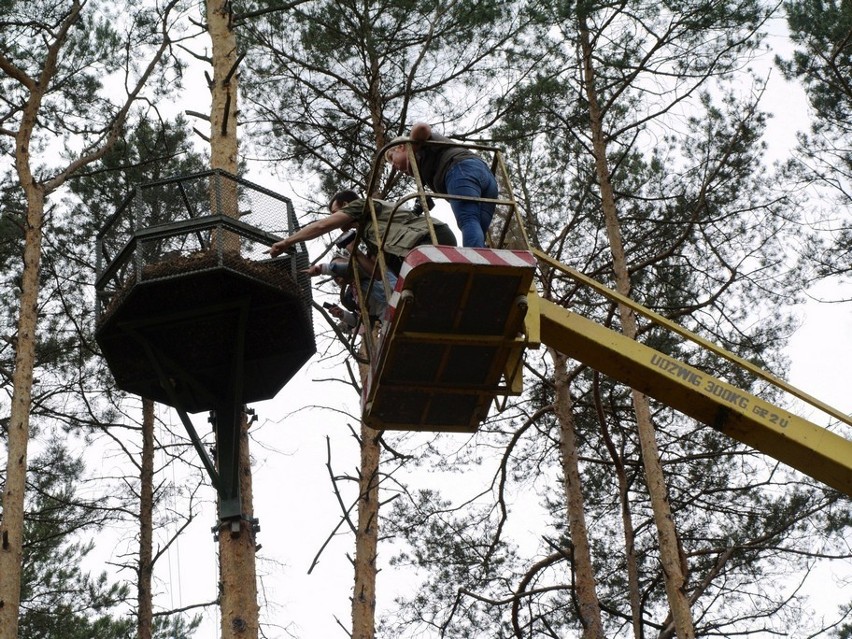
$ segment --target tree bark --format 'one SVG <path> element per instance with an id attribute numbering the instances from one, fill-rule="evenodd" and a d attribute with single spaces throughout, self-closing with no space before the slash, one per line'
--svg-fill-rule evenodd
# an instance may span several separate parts
<path id="1" fill-rule="evenodd" d="M 210 129 L 211 163 L 213 169 L 222 169 L 236 174 L 238 167 L 237 107 L 238 90 L 237 57 L 237 38 L 232 24 L 231 3 L 220 0 L 207 0 L 207 25 L 212 44 L 213 81 L 211 87 L 212 101 L 210 115 L 211 131 Z"/>
<path id="2" fill-rule="evenodd" d="M 580 488 L 581 484 L 571 399 L 567 371 L 567 357 L 549 348 L 554 364 L 554 383 L 556 391 L 555 412 L 559 424 L 560 436 L 560 447 L 569 527 L 573 550 L 573 561 L 576 574 L 575 590 L 579 604 L 578 610 L 583 630 L 583 639 L 605 639 L 601 616 L 600 605 L 596 592 L 594 570 L 584 512 L 584 499 Z"/>
<path id="3" fill-rule="evenodd" d="M 378 496 L 380 449 L 378 432 L 361 423 L 361 462 L 359 483 L 358 524 L 354 562 L 355 576 L 352 604 L 352 639 L 372 639 L 375 635 L 376 585 L 377 568 L 376 564 L 379 523 L 379 507 Z"/>
<path id="4" fill-rule="evenodd" d="M 14 139 L 16 173 L 27 203 L 27 209 L 24 233 L 23 262 L 15 353 L 15 365 L 12 377 L 12 395 L 8 439 L 6 484 L 3 495 L 3 518 L 0 522 L 0 639 L 13 639 L 17 636 L 20 596 L 24 508 L 31 403 L 35 361 L 41 253 L 45 201 L 47 196 L 62 185 L 70 175 L 101 158 L 118 139 L 129 110 L 169 46 L 168 42 L 161 43 L 125 100 L 113 117 L 98 128 L 97 143 L 91 146 L 87 143 L 85 153 L 70 162 L 63 171 L 55 172 L 53 179 L 37 182 L 31 170 L 31 140 L 39 120 L 40 109 L 47 91 L 58 91 L 54 84 L 59 60 L 69 39 L 69 34 L 77 25 L 86 3 L 75 0 L 60 12 L 61 19 L 43 32 L 50 35 L 39 40 L 44 47 L 44 58 L 38 74 L 32 77 L 4 56 L 0 64 L 3 72 L 28 93 L 20 113 L 20 124 Z"/>
<path id="5" fill-rule="evenodd" d="M 625 541 L 625 556 L 628 578 L 629 599 L 631 612 L 631 619 L 634 635 L 637 639 L 643 636 L 641 609 L 642 592 L 640 588 L 638 559 L 636 554 L 635 535 L 635 529 L 630 508 L 630 494 L 628 480 L 622 455 L 615 445 L 610 434 L 600 396 L 599 385 L 596 377 L 594 388 L 594 399 L 599 421 L 602 436 L 613 463 L 615 477 L 617 481 L 622 523 Z"/>
<path id="6" fill-rule="evenodd" d="M 27 167 L 22 168 L 19 160 L 19 175 L 28 201 L 19 315 L 17 330 L 15 365 L 12 378 L 12 397 L 8 436 L 6 482 L 3 494 L 3 514 L 0 523 L 0 639 L 16 639 L 20 604 L 21 571 L 24 522 L 24 500 L 26 483 L 30 409 L 31 405 L 38 311 L 39 280 L 44 202 L 44 192 L 33 180 Z"/>
<path id="7" fill-rule="evenodd" d="M 154 460 L 154 401 L 142 398 L 142 443 L 140 485 L 140 532 L 138 574 L 137 613 L 137 639 L 151 639 L 153 630 L 152 576 L 153 571 L 153 494 Z"/>
<path id="8" fill-rule="evenodd" d="M 680 639 L 692 639 L 695 635 L 689 601 L 685 591 L 686 575 L 676 529 L 667 494 L 667 488 L 659 457 L 648 398 L 634 389 L 632 395 L 646 480 L 659 538 L 660 556 L 668 599 L 677 634 Z M 590 121 L 596 172 L 601 190 L 602 206 L 616 281 L 616 291 L 629 297 L 631 287 L 606 153 L 606 149 L 601 110 L 597 98 L 590 36 L 584 16 L 580 14 L 578 18 L 586 96 L 589 102 Z M 624 334 L 634 340 L 637 334 L 636 317 L 628 307 L 619 304 L 619 314 Z"/>
<path id="9" fill-rule="evenodd" d="M 239 477 L 242 515 L 238 522 L 229 522 L 219 531 L 221 639 L 257 639 L 259 630 L 259 610 L 257 595 L 255 553 L 256 549 L 253 519 L 252 481 L 248 440 L 248 420 L 244 412 L 240 420 L 239 453 Z M 207 0 L 206 7 L 207 26 L 212 43 L 213 80 L 211 86 L 210 136 L 212 168 L 236 174 L 238 170 L 238 144 L 237 129 L 238 65 L 236 36 L 232 22 L 231 3 L 220 0 Z M 221 180 L 218 186 L 222 189 L 220 201 L 225 209 L 220 212 L 234 217 L 238 217 L 236 185 L 232 180 Z M 224 250 L 239 251 L 239 238 L 232 234 L 226 234 Z M 217 194 L 211 193 L 211 198 L 216 198 Z"/>
<path id="10" fill-rule="evenodd" d="M 220 0 L 207 0 L 207 23 L 212 45 L 213 80 L 211 86 L 210 135 L 211 157 L 211 167 L 236 175 L 239 169 L 238 158 L 237 108 L 238 104 L 238 74 L 237 39 L 232 23 L 231 3 Z M 211 211 L 239 218 L 237 190 L 237 185 L 233 180 L 224 179 L 218 181 L 211 193 Z M 223 251 L 240 253 L 240 237 L 233 233 L 225 232 L 222 237 L 213 239 L 223 242 Z"/>
<path id="11" fill-rule="evenodd" d="M 19 182 L 25 194 L 27 205 L 20 301 L 16 340 L 15 366 L 12 377 L 12 396 L 7 446 L 6 484 L 3 495 L 3 514 L 0 523 L 0 639 L 16 639 L 19 613 L 24 522 L 24 502 L 26 482 L 30 414 L 35 358 L 42 234 L 44 216 L 45 188 L 36 182 L 30 167 L 30 141 L 36 125 L 38 109 L 44 94 L 45 86 L 26 78 L 30 96 L 15 138 L 15 164 Z M 53 45 L 45 65 L 44 75 L 49 78 L 53 75 L 59 46 Z M 77 7 L 70 18 L 74 18 L 79 10 Z"/>
<path id="12" fill-rule="evenodd" d="M 219 531 L 221 639 L 257 639 L 259 630 L 259 607 L 257 603 L 256 568 L 255 554 L 256 550 L 253 516 L 252 478 L 248 445 L 248 420 L 242 412 L 239 428 L 239 471 L 243 517 L 236 523 L 238 530 L 230 530 L 231 522 L 227 522 Z"/>
<path id="13" fill-rule="evenodd" d="M 360 433 L 360 444 L 361 450 L 359 484 L 358 517 L 354 566 L 354 585 L 352 601 L 352 639 L 373 639 L 375 634 L 376 586 L 377 568 L 376 564 L 379 526 L 379 492 L 380 432 L 368 427 L 362 421 Z M 368 369 L 367 365 L 359 364 L 362 384 L 366 383 Z M 366 356 L 365 345 L 362 340 L 361 354 Z M 378 333 L 374 332 L 374 341 Z"/>

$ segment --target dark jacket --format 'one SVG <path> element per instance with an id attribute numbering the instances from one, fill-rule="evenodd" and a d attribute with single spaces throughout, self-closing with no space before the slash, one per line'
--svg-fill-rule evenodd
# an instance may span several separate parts
<path id="1" fill-rule="evenodd" d="M 437 193 L 446 193 L 445 179 L 446 173 L 452 165 L 459 161 L 471 158 L 482 159 L 468 148 L 439 145 L 429 145 L 427 140 L 415 153 L 420 176 L 424 183 Z M 449 138 L 433 132 L 428 140 L 440 142 L 453 142 Z"/>

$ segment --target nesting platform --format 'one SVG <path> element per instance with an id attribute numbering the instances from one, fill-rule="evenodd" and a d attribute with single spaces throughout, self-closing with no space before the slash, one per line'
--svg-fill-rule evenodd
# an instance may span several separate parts
<path id="1" fill-rule="evenodd" d="M 228 399 L 243 404 L 272 398 L 315 352 L 312 325 L 299 289 L 288 273 L 286 260 L 251 261 L 232 256 L 204 267 L 215 255 L 196 254 L 151 265 L 151 270 L 167 267 L 171 275 L 165 279 L 143 279 L 118 296 L 104 314 L 96 332 L 96 338 L 119 387 L 123 390 L 193 413 L 213 409 Z"/>
<path id="2" fill-rule="evenodd" d="M 405 260 L 386 319 L 363 398 L 363 420 L 374 429 L 452 432 L 475 432 L 486 417 L 496 396 L 520 393 L 521 356 L 528 343 L 523 333 L 527 302 L 536 264 L 534 256 L 528 251 L 423 246 L 412 250 Z"/>
<path id="3" fill-rule="evenodd" d="M 145 184 L 137 186 L 99 233 L 96 339 L 119 388 L 187 412 L 214 411 L 272 398 L 316 351 L 312 320 L 310 279 L 304 272 L 310 263 L 303 244 L 273 260 L 266 252 L 277 239 L 299 228 L 290 200 L 223 171 L 209 171 Z"/>

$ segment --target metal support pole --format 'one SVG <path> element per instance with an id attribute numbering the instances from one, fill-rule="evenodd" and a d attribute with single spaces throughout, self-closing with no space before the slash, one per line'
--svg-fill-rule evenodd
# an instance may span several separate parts
<path id="1" fill-rule="evenodd" d="M 233 392 L 232 397 L 215 408 L 214 418 L 217 442 L 217 465 L 220 479 L 219 490 L 219 521 L 242 518 L 243 514 L 240 484 L 240 453 L 243 410 L 244 358 L 245 334 L 248 316 L 248 300 L 244 299 L 238 309 L 238 324 L 236 332 L 236 341 L 233 353 L 232 378 L 230 386 Z"/>
<path id="2" fill-rule="evenodd" d="M 250 299 L 242 298 L 225 305 L 198 309 L 190 313 L 167 314 L 137 322 L 126 322 L 121 327 L 142 346 L 173 406 L 177 411 L 219 497 L 219 521 L 239 519 L 243 516 L 240 489 L 239 461 L 240 457 L 240 434 L 242 423 L 244 379 L 244 351 Z M 237 320 L 229 384 L 230 396 L 215 398 L 215 391 L 202 387 L 189 371 L 160 351 L 144 334 L 144 328 L 160 327 L 198 317 L 236 312 Z M 214 406 L 210 421 L 216 434 L 216 465 L 211 461 L 183 406 L 179 393 L 174 387 L 172 377 L 194 387 L 196 391 L 210 397 Z"/>
<path id="3" fill-rule="evenodd" d="M 219 505 L 218 513 L 220 522 L 232 519 L 239 519 L 242 515 L 242 501 L 240 487 L 240 433 L 242 422 L 242 406 L 238 404 L 224 404 L 214 410 L 212 417 L 213 427 L 216 433 L 216 456 L 219 479 L 218 487 Z"/>

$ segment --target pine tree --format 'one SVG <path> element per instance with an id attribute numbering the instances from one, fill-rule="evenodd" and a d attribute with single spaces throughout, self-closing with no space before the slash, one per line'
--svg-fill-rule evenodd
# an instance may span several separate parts
<path id="1" fill-rule="evenodd" d="M 476 100 L 476 87 L 488 86 L 504 68 L 502 53 L 530 22 L 512 2 L 420 3 L 352 3 L 333 0 L 298 4 L 290 10 L 264 14 L 262 21 L 251 21 L 247 65 L 254 72 L 246 82 L 247 118 L 254 127 L 260 153 L 277 161 L 281 170 L 294 166 L 304 170 L 319 189 L 307 199 L 323 210 L 331 194 L 345 187 L 384 196 L 405 187 L 392 178 L 367 184 L 377 151 L 393 137 L 406 133 L 414 118 L 438 120 L 448 133 L 464 139 L 480 136 L 488 124 L 487 103 Z M 379 489 L 389 470 L 379 471 L 379 447 L 384 436 L 362 425 L 358 439 L 361 450 L 358 497 L 359 519 L 356 532 L 355 591 L 352 602 L 352 633 L 359 639 L 373 638 L 379 529 Z"/>
<path id="2" fill-rule="evenodd" d="M 829 208 L 824 217 L 815 221 L 818 227 L 827 229 L 826 237 L 806 249 L 805 257 L 815 265 L 815 276 L 819 278 L 839 274 L 848 276 L 852 243 L 852 229 L 849 222 L 849 213 L 852 203 L 852 80 L 852 4 L 844 0 L 785 1 L 788 26 L 796 49 L 790 59 L 776 58 L 786 78 L 799 80 L 805 88 L 813 114 L 813 122 L 809 132 L 800 132 L 797 155 L 789 167 L 805 181 L 828 191 L 835 204 Z"/>
<path id="3" fill-rule="evenodd" d="M 115 515 L 101 500 L 87 500 L 80 497 L 81 482 L 86 481 L 84 460 L 70 456 L 66 443 L 57 440 L 33 459 L 29 469 L 30 475 L 24 543 L 24 562 L 22 568 L 22 591 L 19 636 L 36 639 L 58 639 L 62 637 L 77 639 L 124 639 L 132 634 L 136 622 L 127 610 L 131 597 L 128 585 L 111 581 L 106 571 L 93 574 L 86 572 L 83 566 L 84 561 L 95 548 L 94 540 Z M 154 621 L 152 637 L 156 639 L 188 639 L 198 624 L 198 618 L 188 622 L 180 616 L 166 616 Z"/>
<path id="4" fill-rule="evenodd" d="M 522 197 L 533 245 L 599 280 L 617 285 L 631 297 L 728 348 L 778 372 L 785 364 L 779 348 L 791 325 L 782 308 L 800 290 L 798 272 L 786 270 L 784 237 L 797 205 L 763 167 L 761 135 L 767 122 L 751 96 L 737 97 L 728 82 L 759 43 L 758 31 L 767 16 L 758 3 L 584 3 L 541 6 L 548 29 L 539 39 L 553 53 L 517 91 L 497 105 L 507 113 L 496 133 L 508 143 L 516 193 Z M 498 504 L 488 511 L 497 534 L 509 526 L 513 494 L 538 489 L 545 493 L 551 521 L 534 527 L 544 542 L 536 557 L 511 563 L 485 585 L 457 574 L 458 597 L 438 579 L 448 562 L 438 551 L 473 554 L 488 543 L 459 536 L 446 540 L 425 527 L 410 527 L 413 548 L 436 548 L 418 564 L 431 570 L 423 593 L 401 601 L 402 626 L 410 635 L 432 623 L 448 636 L 467 636 L 467 610 L 484 605 L 491 613 L 477 619 L 488 636 L 564 636 L 594 632 L 593 598 L 583 599 L 580 587 L 594 582 L 606 636 L 673 635 L 675 631 L 654 522 L 631 397 L 627 391 L 577 362 L 567 371 L 583 500 L 582 511 L 569 503 L 566 519 L 565 472 L 558 455 L 564 425 L 552 415 L 565 405 L 547 358 L 528 357 L 536 376 L 524 401 L 485 428 L 507 444 L 500 460 Z M 669 502 L 677 530 L 672 555 L 682 573 L 682 598 L 692 611 L 696 634 L 726 634 L 766 627 L 766 615 L 778 609 L 777 626 L 806 623 L 801 602 L 785 585 L 781 575 L 811 570 L 801 558 L 800 534 L 811 535 L 832 557 L 843 557 L 842 534 L 829 525 L 843 509 L 841 496 L 781 468 L 772 461 L 651 401 L 650 415 L 665 476 L 661 492 Z M 557 270 L 544 268 L 540 283 L 545 296 L 617 330 L 624 326 L 614 305 L 589 294 Z M 636 339 L 700 365 L 742 387 L 763 391 L 749 373 L 641 322 Z M 601 213 L 603 184 L 609 181 L 623 268 L 617 277 Z M 567 520 L 584 515 L 591 543 L 593 574 L 577 574 L 585 569 L 577 554 L 581 540 Z M 599 108 L 597 127 L 591 126 L 589 84 L 593 81 Z M 584 52 L 580 11 L 585 11 L 588 36 Z M 593 75 L 583 75 L 583 56 L 593 61 Z M 688 620 L 681 620 L 679 635 L 690 633 Z M 432 516 L 451 509 L 444 503 Z"/>
<path id="5" fill-rule="evenodd" d="M 365 188 L 377 150 L 395 136 L 405 134 L 415 119 L 427 119 L 459 139 L 476 139 L 490 125 L 487 103 L 479 99 L 481 89 L 496 85 L 495 79 L 506 70 L 505 57 L 531 21 L 518 4 L 502 0 L 444 4 L 439 2 L 352 3 L 336 0 L 300 3 L 291 10 L 266 15 L 264 21 L 250 23 L 252 48 L 248 51 L 247 63 L 253 72 L 246 85 L 247 120 L 257 133 L 254 137 L 263 156 L 275 160 L 282 170 L 297 165 L 319 181 L 318 204 L 325 205 L 329 196 L 344 187 Z M 374 191 L 387 195 L 393 184 L 376 183 Z"/>
<path id="6" fill-rule="evenodd" d="M 33 388 L 39 313 L 39 299 L 45 217 L 52 194 L 65 183 L 68 176 L 99 159 L 119 137 L 129 110 L 168 53 L 168 17 L 175 3 L 166 6 L 156 17 L 145 10 L 129 11 L 116 20 L 116 5 L 74 2 L 64 6 L 25 2 L 6 3 L 4 15 L 6 27 L 0 37 L 0 82 L 6 102 L 0 117 L 5 143 L 14 143 L 15 175 L 3 181 L 17 185 L 21 207 L 19 211 L 23 238 L 20 283 L 8 442 L 7 466 L 3 497 L 3 516 L 0 529 L 4 542 L 0 548 L 0 638 L 9 639 L 17 635 L 22 552 L 23 510 Z M 104 81 L 112 72 L 126 71 L 128 83 L 118 99 L 104 91 Z M 68 158 L 64 163 L 56 162 L 55 150 L 50 145 L 59 139 L 68 144 Z"/>
<path id="7" fill-rule="evenodd" d="M 109 582 L 106 571 L 94 576 L 82 570 L 81 562 L 94 548 L 93 540 L 108 517 L 99 504 L 81 500 L 77 495 L 84 470 L 82 460 L 71 458 L 63 443 L 56 441 L 34 459 L 30 469 L 30 487 L 24 538 L 19 636 L 46 639 L 62 637 L 88 638 L 93 637 L 126 637 L 134 624 L 123 612 L 123 603 L 130 599 L 127 586 Z"/>
<path id="8" fill-rule="evenodd" d="M 245 412 L 226 406 L 224 410 L 215 411 L 215 420 L 234 420 L 228 427 L 238 429 L 236 439 L 240 506 L 241 512 L 238 520 L 219 521 L 219 554 L 221 633 L 222 638 L 235 637 L 257 638 L 259 631 L 259 607 L 257 602 L 256 549 L 253 515 L 252 480 L 248 435 L 249 421 Z M 240 63 L 233 8 L 230 2 L 219 0 L 205 0 L 206 25 L 212 44 L 210 62 L 212 67 L 210 125 L 211 168 L 238 174 L 238 142 L 239 78 L 238 67 Z M 223 214 L 238 218 L 237 196 L 226 193 L 222 198 L 232 210 L 222 210 Z M 236 189 L 236 184 L 230 182 L 224 189 Z"/>
<path id="9" fill-rule="evenodd" d="M 199 172 L 207 167 L 206 158 L 191 147 L 187 122 L 179 116 L 175 122 L 160 121 L 155 110 L 136 112 L 126 135 L 116 143 L 93 170 L 79 173 L 70 179 L 68 186 L 76 204 L 65 218 L 71 221 L 69 229 L 51 230 L 49 236 L 56 238 L 56 273 L 74 271 L 81 282 L 93 283 L 96 277 L 95 235 L 115 212 L 133 189 L 144 183 Z M 85 428 L 100 440 L 102 434 L 115 441 L 128 458 L 128 468 L 139 470 L 138 478 L 129 476 L 121 484 L 126 489 L 120 492 L 127 503 L 121 510 L 137 514 L 130 523 L 139 526 L 139 557 L 122 565 L 136 575 L 136 617 L 137 639 L 147 639 L 168 628 L 177 633 L 188 634 L 201 622 L 199 616 L 189 619 L 157 609 L 153 597 L 153 582 L 160 553 L 154 547 L 154 530 L 176 522 L 165 520 L 160 506 L 168 495 L 182 490 L 160 479 L 164 470 L 154 471 L 154 451 L 162 449 L 155 428 L 155 406 L 150 400 L 142 399 L 142 419 L 132 419 L 133 409 L 123 394 L 112 389 L 112 378 L 102 359 L 97 359 L 98 368 L 89 367 L 98 383 L 88 385 L 97 389 L 98 397 L 77 397 L 92 410 L 95 406 L 102 412 L 92 415 Z M 77 339 L 88 352 L 97 352 L 93 336 L 95 325 L 93 308 Z M 177 529 L 181 531 L 194 516 L 192 504 L 188 502 L 185 522 L 178 522 Z M 111 402 L 100 401 L 101 389 L 111 389 L 106 395 Z M 179 462 L 176 456 L 166 453 L 172 464 Z M 173 539 L 158 540 L 167 547 Z M 84 297 L 78 304 L 85 305 L 91 297 Z M 189 499 L 187 495 L 179 494 L 180 499 Z M 191 449 L 190 443 L 185 443 L 184 448 Z"/>

